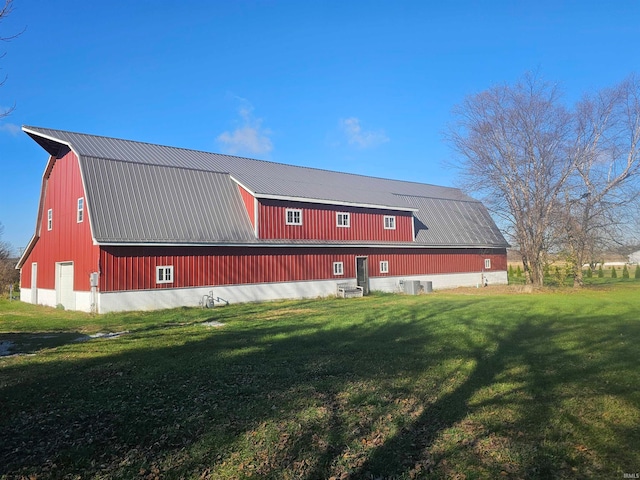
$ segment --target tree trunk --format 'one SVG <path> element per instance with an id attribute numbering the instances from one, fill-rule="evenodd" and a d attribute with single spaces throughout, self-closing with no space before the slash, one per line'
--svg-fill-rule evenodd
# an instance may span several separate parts
<path id="1" fill-rule="evenodd" d="M 574 281 L 573 288 L 575 289 L 579 289 L 583 287 L 584 286 L 583 275 L 581 265 L 576 264 L 574 267 Z"/>
<path id="2" fill-rule="evenodd" d="M 540 287 L 544 285 L 544 266 L 542 261 L 538 261 L 532 264 L 531 277 L 531 282 L 533 286 Z"/>
<path id="3" fill-rule="evenodd" d="M 536 287 L 540 287 L 544 285 L 544 263 L 542 260 L 538 259 L 534 261 L 530 261 L 523 256 L 523 263 L 525 274 L 525 279 L 526 283 L 530 284 Z"/>

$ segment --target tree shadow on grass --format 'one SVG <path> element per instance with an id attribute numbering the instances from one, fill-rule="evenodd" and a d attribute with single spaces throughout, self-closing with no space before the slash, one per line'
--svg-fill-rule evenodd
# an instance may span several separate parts
<path id="1" fill-rule="evenodd" d="M 398 345 L 407 346 L 410 338 L 416 347 L 430 341 L 429 332 L 416 323 L 411 312 L 395 311 L 393 317 L 408 319 L 389 322 L 387 318 L 361 318 L 353 323 L 345 322 L 329 329 L 322 320 L 294 322 L 263 321 L 249 328 L 249 321 L 212 331 L 199 326 L 150 329 L 113 341 L 98 341 L 82 345 L 66 345 L 64 359 L 59 355 L 43 356 L 38 363 L 6 365 L 0 373 L 0 397 L 3 415 L 0 421 L 0 474 L 41 474 L 55 467 L 55 471 L 96 473 L 101 465 L 108 465 L 110 475 L 124 478 L 156 461 L 202 442 L 212 442 L 218 450 L 213 457 L 209 449 L 200 457 L 209 464 L 233 453 L 233 445 L 268 422 L 276 423 L 302 409 L 331 409 L 328 391 L 340 392 L 344 383 L 365 382 L 381 374 L 394 375 L 401 369 L 421 371 L 431 360 L 417 357 L 411 366 L 397 360 L 386 344 L 397 340 Z M 302 440 L 262 470 L 266 474 L 284 467 L 296 450 L 305 455 L 315 446 Z M 343 444 L 339 414 L 334 421 L 318 429 L 318 434 L 328 433 L 328 444 Z M 198 463 L 185 459 L 180 470 L 198 469 Z M 349 303 L 337 307 L 337 313 Z"/>
<path id="2" fill-rule="evenodd" d="M 565 348 L 557 344 L 556 337 L 563 335 L 578 338 L 581 334 L 581 325 L 590 326 L 598 316 L 592 313 L 590 318 L 578 319 L 558 316 L 553 320 L 526 315 L 511 331 L 501 332 L 498 325 L 484 330 L 495 342 L 498 348 L 491 352 L 469 345 L 468 354 L 474 361 L 475 366 L 464 382 L 432 403 L 425 403 L 423 412 L 414 422 L 404 427 L 373 451 L 359 468 L 350 474 L 350 478 L 415 478 L 426 476 L 446 477 L 464 475 L 485 478 L 511 477 L 522 478 L 603 478 L 611 473 L 624 471 L 624 465 L 604 465 L 604 455 L 620 456 L 620 445 L 633 446 L 640 440 L 640 433 L 631 419 L 622 425 L 614 420 L 606 424 L 606 430 L 620 440 L 612 450 L 612 442 L 603 442 L 588 424 L 600 423 L 601 419 L 581 419 L 579 413 L 563 410 L 561 422 L 557 410 L 567 401 L 577 401 L 570 385 L 581 391 L 606 387 L 606 396 L 618 396 L 624 402 L 632 400 L 633 383 L 611 385 L 601 379 L 608 372 L 636 372 L 637 368 L 628 348 L 619 348 L 620 336 L 640 340 L 640 323 L 624 326 L 624 334 L 618 334 L 618 327 L 607 328 L 607 334 L 593 338 L 585 337 L 579 346 Z M 511 421 L 486 422 L 479 427 L 473 424 L 483 411 L 491 412 L 506 407 L 518 413 Z M 502 394 L 491 391 L 505 381 L 518 386 Z M 453 445 L 442 440 L 458 428 L 460 441 Z M 585 362 L 585 349 L 601 355 L 600 359 Z M 634 419 L 638 417 L 640 403 L 636 399 Z M 510 453 L 509 455 L 490 450 L 495 446 Z M 572 424 L 576 427 L 574 432 L 567 431 L 564 425 Z M 479 327 L 469 322 L 469 332 Z M 457 465 L 450 457 L 459 459 Z"/>
<path id="3" fill-rule="evenodd" d="M 614 357 L 607 355 L 585 369 L 578 355 L 549 343 L 559 333 L 555 321 L 530 317 L 515 321 L 499 317 L 489 322 L 478 322 L 474 316 L 485 300 L 472 298 L 465 301 L 404 304 L 394 309 L 366 309 L 353 314 L 353 321 L 332 322 L 330 318 L 272 320 L 232 323 L 233 309 L 219 314 L 230 321 L 223 329 L 207 330 L 199 326 L 151 328 L 109 344 L 105 341 L 63 347 L 69 358 L 53 357 L 51 361 L 9 365 L 0 371 L 0 438 L 0 475 L 15 476 L 34 474 L 53 478 L 71 475 L 128 478 L 133 476 L 170 478 L 191 477 L 327 478 L 344 474 L 352 478 L 450 475 L 454 456 L 479 477 L 500 474 L 503 468 L 519 477 L 551 478 L 566 469 L 567 453 L 543 442 L 528 450 L 516 465 L 493 464 L 473 449 L 493 434 L 514 439 L 523 430 L 525 443 L 540 440 L 562 394 L 555 391 L 560 383 L 596 376 Z M 442 445 L 441 437 L 479 411 L 509 407 L 518 414 L 506 424 L 485 423 L 466 445 Z M 518 392 L 484 392 L 505 381 L 515 381 Z M 353 304 L 331 303 L 329 311 L 342 316 Z"/>
<path id="4" fill-rule="evenodd" d="M 464 381 L 451 391 L 441 396 L 433 403 L 425 404 L 423 412 L 413 423 L 400 429 L 397 433 L 372 453 L 364 464 L 353 474 L 354 478 L 400 477 L 405 474 L 412 478 L 419 474 L 441 469 L 448 474 L 462 473 L 448 470 L 446 456 L 440 448 L 439 455 L 432 452 L 433 447 L 441 434 L 455 426 L 463 423 L 478 406 L 473 404 L 473 398 L 480 392 L 501 381 L 500 376 L 504 373 L 515 358 L 521 359 L 527 356 L 527 352 L 522 350 L 522 340 L 543 341 L 551 335 L 547 324 L 535 325 L 527 321 L 520 324 L 512 331 L 503 336 L 496 331 L 491 334 L 498 347 L 492 352 L 470 345 L 468 355 L 475 365 Z M 533 371 L 529 382 L 523 388 L 533 394 L 530 398 L 530 404 L 523 407 L 522 411 L 529 410 L 539 423 L 544 424 L 548 419 L 548 401 L 540 402 L 535 393 L 544 388 L 539 382 L 545 382 Z M 472 426 L 467 425 L 468 432 L 462 432 L 461 438 L 465 443 L 456 445 L 453 449 L 473 449 L 481 439 L 491 433 L 482 428 L 479 435 Z M 475 465 L 482 473 L 500 475 L 500 470 L 494 471 L 486 465 Z M 492 403 L 496 407 L 506 404 L 509 400 L 493 395 Z M 544 479 L 548 471 L 542 471 Z"/>

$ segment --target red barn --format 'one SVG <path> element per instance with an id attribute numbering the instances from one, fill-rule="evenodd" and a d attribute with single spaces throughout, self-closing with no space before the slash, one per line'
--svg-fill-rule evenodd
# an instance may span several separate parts
<path id="1" fill-rule="evenodd" d="M 77 133 L 26 126 L 22 129 L 50 155 L 43 177 L 35 234 L 20 260 L 22 301 L 80 310 L 101 312 L 197 305 L 209 293 L 232 302 L 334 295 L 338 284 L 349 283 L 360 285 L 366 295 L 370 290 L 400 291 L 405 283 L 428 282 L 435 288 L 507 282 L 506 242 L 483 205 L 457 189 L 343 173 Z"/>

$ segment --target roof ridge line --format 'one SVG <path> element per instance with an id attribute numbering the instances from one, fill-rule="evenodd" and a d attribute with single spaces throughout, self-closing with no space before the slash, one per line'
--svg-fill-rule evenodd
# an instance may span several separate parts
<path id="1" fill-rule="evenodd" d="M 391 192 L 392 195 L 404 197 L 422 198 L 429 199 L 445 200 L 450 201 L 469 203 L 482 203 L 481 201 L 467 195 L 462 192 L 467 198 L 465 199 L 456 199 L 448 198 L 437 196 L 427 196 L 423 195 L 405 194 L 401 193 Z"/>
<path id="2" fill-rule="evenodd" d="M 220 156 L 277 165 L 287 167 L 291 167 L 343 175 L 379 180 L 387 182 L 400 182 L 404 183 L 424 186 L 428 186 L 459 191 L 460 189 L 456 187 L 445 186 L 408 180 L 389 178 L 364 174 L 340 171 L 302 165 L 297 165 L 267 160 L 228 154 L 188 148 L 123 138 L 62 130 L 42 127 L 23 125 L 23 128 L 42 130 L 46 130 L 87 137 L 94 137 L 103 139 L 120 141 L 165 148 L 175 150 L 189 151 L 209 155 Z"/>

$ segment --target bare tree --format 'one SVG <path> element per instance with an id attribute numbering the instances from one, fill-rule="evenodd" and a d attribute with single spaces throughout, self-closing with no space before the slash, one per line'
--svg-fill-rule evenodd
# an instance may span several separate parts
<path id="1" fill-rule="evenodd" d="M 0 222 L 0 294 L 4 293 L 10 284 L 15 283 L 19 278 L 19 274 L 15 267 L 12 257 L 12 251 L 11 246 L 7 243 L 2 241 L 2 236 L 4 232 L 4 227 Z"/>
<path id="2" fill-rule="evenodd" d="M 573 168 L 567 149 L 571 132 L 571 114 L 562 106 L 557 88 L 529 73 L 514 85 L 500 85 L 468 97 L 454 111 L 455 121 L 446 135 L 461 161 L 454 165 L 460 172 L 464 189 L 481 196 L 489 209 L 500 218 L 512 240 L 520 249 L 527 281 L 534 285 L 542 285 L 544 281 L 544 266 L 554 231 L 552 223 L 560 203 L 560 196 L 564 190 Z"/>
<path id="3" fill-rule="evenodd" d="M 0 23 L 12 12 L 13 6 L 13 0 L 5 0 L 4 5 L 0 10 Z M 7 42 L 15 38 L 21 34 L 24 30 L 14 35 L 8 36 L 0 35 L 0 42 Z M 6 117 L 11 114 L 15 107 L 15 105 L 5 110 L 0 112 L 0 118 Z M 7 79 L 7 74 L 0 81 L 0 87 L 3 86 Z M 4 57 L 5 53 L 4 52 L 0 54 L 0 59 Z"/>
<path id="4" fill-rule="evenodd" d="M 577 105 L 575 112 L 575 141 L 572 154 L 575 171 L 566 194 L 563 215 L 558 223 L 570 261 L 573 265 L 576 287 L 583 286 L 582 267 L 585 263 L 592 263 L 598 252 L 604 245 L 623 244 L 625 234 L 620 230 L 624 222 L 631 222 L 635 210 L 634 206 L 640 192 L 638 181 L 640 170 L 640 79 L 636 76 L 631 76 L 618 86 L 584 97 Z"/>

